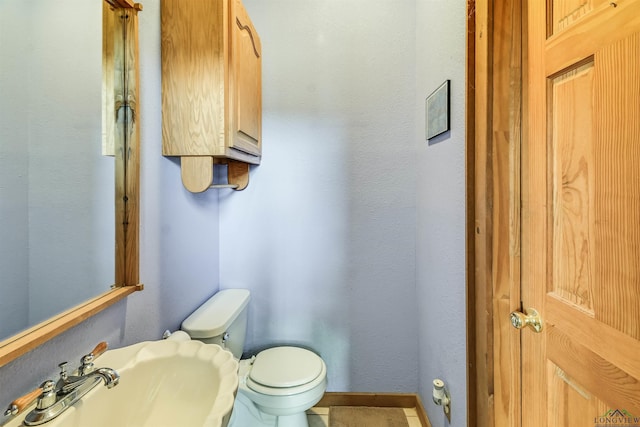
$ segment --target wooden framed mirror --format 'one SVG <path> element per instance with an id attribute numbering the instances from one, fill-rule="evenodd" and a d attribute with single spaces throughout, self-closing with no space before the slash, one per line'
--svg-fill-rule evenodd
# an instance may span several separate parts
<path id="1" fill-rule="evenodd" d="M 113 236 L 114 246 L 106 251 L 115 254 L 112 260 L 106 260 L 105 264 L 113 267 L 113 278 L 95 295 L 81 302 L 72 302 L 73 307 L 64 309 L 32 326 L 28 325 L 8 338 L 6 334 L 0 336 L 0 367 L 4 365 L 81 322 L 143 287 L 139 282 L 139 195 L 138 32 L 137 16 L 142 6 L 129 0 L 94 0 L 102 10 L 102 24 L 101 45 L 94 49 L 97 62 L 102 61 L 101 78 L 101 95 L 97 93 L 97 103 L 101 103 L 102 127 L 94 141 L 84 141 L 84 146 L 76 151 L 96 150 L 98 156 L 109 157 L 112 177 L 109 192 L 114 201 L 114 211 L 109 213 L 109 233 Z M 53 68 L 50 51 L 33 49 L 28 45 L 14 47 L 15 56 L 3 58 L 0 77 L 13 76 L 12 81 L 0 87 L 9 104 L 0 105 L 3 111 L 10 111 L 25 121 L 38 121 L 31 118 L 29 107 L 43 107 L 45 98 L 54 108 L 48 107 L 49 116 L 56 123 L 65 115 L 73 116 L 83 109 L 76 97 L 84 95 L 81 85 L 83 77 L 58 76 L 50 78 Z M 30 130 L 19 130 L 18 134 L 3 134 L 2 149 L 20 160 L 26 151 L 15 152 L 14 147 L 38 152 L 40 165 L 58 165 L 58 161 L 70 156 L 60 148 L 68 141 L 54 132 L 40 131 L 36 146 L 52 145 L 60 149 L 50 156 L 43 150 L 35 149 L 16 135 L 28 134 L 31 139 Z M 47 235 L 48 248 L 40 252 L 46 256 L 54 251 L 69 255 L 63 266 L 57 265 L 76 287 L 86 285 L 84 277 L 77 273 L 84 268 L 83 261 L 72 258 L 73 249 L 64 246 L 62 238 Z M 78 227 L 64 230 L 66 235 L 71 233 L 86 234 L 90 239 L 92 234 L 81 226 L 82 218 L 78 220 L 54 213 L 47 213 L 53 228 L 64 228 L 58 225 L 63 221 Z M 77 290 L 64 289 L 61 284 L 52 282 L 44 285 L 38 292 L 57 295 L 61 299 L 72 301 L 71 296 L 78 294 Z M 94 22 L 87 22 L 77 13 L 70 13 L 63 17 L 67 26 L 101 28 Z M 27 7 L 31 7 L 44 21 L 52 19 L 51 14 L 34 5 L 16 2 L 15 9 L 24 15 Z M 54 31 L 48 32 L 32 22 L 27 31 L 45 39 L 57 36 Z M 16 66 L 12 61 L 34 50 L 39 54 L 38 60 Z M 38 90 L 40 80 L 52 79 L 55 89 L 50 93 Z M 59 68 L 72 74 L 80 66 L 68 58 Z M 82 42 L 78 37 L 60 48 L 66 51 L 77 50 Z M 50 194 L 46 202 L 29 202 L 30 206 L 36 204 L 40 207 L 54 203 L 61 198 Z M 69 127 L 75 131 L 87 125 L 75 116 L 77 122 Z M 65 77 L 72 81 L 72 90 L 62 89 Z M 57 167 L 76 171 L 87 165 Z M 4 207 L 12 207 L 12 199 L 3 197 Z M 71 190 L 65 180 L 56 183 L 66 190 Z M 31 74 L 38 74 L 34 86 L 29 79 Z M 11 37 L 12 43 L 22 43 L 21 37 Z M 78 214 L 86 217 L 89 213 L 80 208 Z M 44 180 L 57 181 L 50 175 L 44 175 Z M 30 90 L 42 98 L 27 96 Z M 46 269 L 38 274 L 45 277 L 50 273 Z M 39 306 L 53 305 L 45 299 Z M 14 6 L 7 2 L 2 7 L 8 9 Z M 32 193 L 30 189 L 24 198 L 28 200 Z M 60 2 L 49 6 L 60 9 Z M 12 248 L 5 248 L 2 253 L 10 253 Z M 13 184 L 3 182 L 4 189 Z M 20 244 L 16 241 L 4 244 Z M 30 214 L 23 216 L 30 220 Z M 46 224 L 39 228 L 49 228 Z M 99 210 L 106 210 L 100 205 Z"/>

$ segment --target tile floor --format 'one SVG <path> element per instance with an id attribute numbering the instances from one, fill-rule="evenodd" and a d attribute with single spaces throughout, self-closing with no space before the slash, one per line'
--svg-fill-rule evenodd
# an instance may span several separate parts
<path id="1" fill-rule="evenodd" d="M 309 427 L 328 427 L 329 407 L 314 407 L 307 411 L 307 416 L 309 423 Z M 420 420 L 417 415 L 415 408 L 403 408 L 408 421 L 409 427 L 422 427 Z"/>

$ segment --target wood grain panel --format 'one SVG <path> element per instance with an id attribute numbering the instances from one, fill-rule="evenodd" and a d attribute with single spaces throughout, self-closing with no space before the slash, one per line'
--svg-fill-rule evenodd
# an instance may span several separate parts
<path id="1" fill-rule="evenodd" d="M 259 165 L 261 157 L 261 45 L 259 37 L 240 0 L 162 0 L 161 5 L 162 54 L 162 112 L 163 156 L 184 156 L 182 177 L 186 188 L 200 192 L 209 187 L 211 170 L 196 171 L 196 167 L 211 168 L 212 159 L 231 159 Z M 207 156 L 197 161 L 185 157 Z"/>
<path id="2" fill-rule="evenodd" d="M 491 209 L 492 197 L 490 191 L 492 176 L 489 126 L 491 122 L 491 72 L 493 68 L 490 63 L 492 57 L 490 36 L 492 27 L 491 0 L 477 0 L 474 5 L 469 6 L 476 15 L 475 30 L 475 79 L 471 84 L 475 90 L 474 121 L 475 129 L 474 152 L 475 156 L 474 160 L 475 180 L 472 205 L 474 206 L 472 230 L 475 256 L 473 292 L 468 293 L 475 298 L 469 302 L 470 310 L 476 315 L 467 328 L 473 331 L 472 341 L 476 344 L 469 357 L 477 385 L 474 404 L 477 412 L 469 414 L 470 427 L 493 427 L 494 354 L 493 345 L 493 307 L 491 283 L 491 260 L 492 224 Z"/>
<path id="3" fill-rule="evenodd" d="M 124 83 L 122 92 L 124 96 L 123 103 L 126 107 L 127 122 L 121 154 L 123 158 L 124 170 L 124 193 L 117 192 L 116 197 L 123 202 L 123 215 L 116 215 L 116 230 L 124 235 L 124 258 L 116 261 L 116 280 L 116 286 L 133 286 L 139 283 L 139 240 L 140 224 L 139 217 L 140 203 L 140 121 L 139 84 L 140 80 L 139 69 L 139 38 L 138 13 L 142 7 L 139 3 L 135 3 L 135 7 L 123 9 L 126 42 L 124 48 Z"/>
<path id="4" fill-rule="evenodd" d="M 188 191 L 195 193 L 205 192 L 213 183 L 213 158 L 208 156 L 181 156 L 181 176 L 183 184 Z"/>
<path id="5" fill-rule="evenodd" d="M 261 77 L 260 73 L 261 67 L 253 65 L 261 59 L 255 48 L 254 41 L 252 33 L 249 27 L 236 20 L 238 36 L 239 50 L 237 53 L 240 57 L 237 60 L 236 76 L 237 102 L 238 131 L 258 142 L 260 135 L 260 121 L 258 120 L 260 107 L 260 83 Z"/>
<path id="6" fill-rule="evenodd" d="M 558 366 L 562 367 L 564 371 L 585 389 L 603 401 L 610 408 L 623 408 L 634 414 L 640 413 L 640 381 L 636 378 L 592 352 L 563 333 L 557 327 L 549 326 L 547 330 L 547 340 L 548 358 Z"/>
<path id="7" fill-rule="evenodd" d="M 593 188 L 592 124 L 593 86 L 593 63 L 589 62 L 555 77 L 551 82 L 551 121 L 552 131 L 550 153 L 552 160 L 551 170 L 553 218 L 551 267 L 553 271 L 552 279 L 549 284 L 550 290 L 588 311 L 593 311 L 593 259 L 593 252 L 590 226 Z"/>
<path id="8" fill-rule="evenodd" d="M 476 215 L 475 198 L 475 188 L 477 171 L 475 170 L 476 152 L 476 70 L 476 0 L 468 0 L 467 5 L 466 30 L 465 111 L 465 199 L 466 203 L 465 222 L 465 232 L 466 322 L 467 386 L 467 411 L 468 427 L 476 427 L 482 423 L 477 420 L 485 417 L 486 413 L 482 417 L 478 410 L 478 401 L 482 399 L 486 401 L 486 383 L 481 383 L 478 379 L 479 375 L 476 351 L 478 347 L 476 302 L 477 292 L 475 288 L 476 262 L 475 247 L 476 243 L 475 222 Z"/>
<path id="9" fill-rule="evenodd" d="M 527 84 L 526 88 L 527 106 L 527 131 L 523 141 L 522 156 L 522 244 L 521 248 L 522 268 L 522 300 L 526 307 L 534 307 L 544 313 L 544 298 L 539 289 L 546 289 L 548 255 L 546 251 L 548 231 L 546 204 L 547 206 L 547 112 L 546 99 L 547 89 L 544 68 L 545 60 L 544 51 L 547 29 L 546 1 L 527 1 Z M 545 360 L 546 348 L 545 333 L 538 334 L 527 332 L 522 334 L 522 380 L 524 385 L 522 395 L 522 426 L 543 427 L 547 419 L 547 407 L 546 364 L 542 365 L 538 361 Z"/>
<path id="10" fill-rule="evenodd" d="M 550 5 L 558 6 L 559 2 L 528 1 L 527 132 L 523 145 L 522 294 L 524 307 L 535 307 L 541 314 L 545 326 L 541 334 L 522 332 L 523 426 L 591 426 L 600 415 L 618 409 L 640 414 L 640 370 L 638 366 L 640 314 L 640 244 L 640 85 L 637 80 L 640 73 L 640 0 L 609 2 L 594 0 L 592 10 L 574 19 L 560 31 L 548 38 Z M 569 1 L 562 6 L 582 4 Z"/>
<path id="11" fill-rule="evenodd" d="M 232 147 L 257 156 L 261 154 L 261 147 L 262 89 L 261 42 L 257 32 L 240 0 L 233 0 L 232 19 L 230 24 L 232 33 L 232 57 L 233 62 L 231 84 L 231 90 L 235 92 L 233 99 L 234 104 L 232 115 L 230 142 Z"/>
<path id="12" fill-rule="evenodd" d="M 115 144 L 114 140 L 116 131 L 115 126 L 116 119 L 115 96 L 115 60 L 114 31 L 116 31 L 116 13 L 107 1 L 103 2 L 102 21 L 102 38 L 103 42 L 102 59 L 102 154 L 106 156 L 115 156 Z"/>
<path id="13" fill-rule="evenodd" d="M 598 283 L 598 294 L 596 310 L 596 318 L 618 330 L 640 340 L 640 323 L 637 316 L 640 311 L 640 106 L 638 99 L 640 92 L 640 33 L 630 37 L 619 41 L 596 53 L 595 62 L 600 65 L 595 76 L 596 95 L 594 101 L 595 115 L 599 118 L 595 131 L 595 171 L 602 184 L 596 187 L 595 200 L 595 243 L 599 249 L 596 255 L 596 279 Z M 609 129 L 617 129 L 615 134 Z"/>
<path id="14" fill-rule="evenodd" d="M 552 26 L 554 34 L 561 30 L 570 26 L 576 21 L 593 10 L 593 0 L 553 0 L 552 5 Z"/>
<path id="15" fill-rule="evenodd" d="M 593 425 L 594 414 L 602 414 L 608 409 L 607 405 L 599 399 L 591 394 L 585 389 L 573 378 L 553 363 L 548 361 L 547 367 L 549 405 L 547 426 L 552 427 L 583 427 Z"/>
<path id="16" fill-rule="evenodd" d="M 219 34 L 225 34 L 225 11 L 226 1 L 192 0 L 187 1 L 171 0 L 163 0 L 161 4 L 162 46 L 163 125 L 163 155 L 213 155 L 215 151 L 222 152 L 224 146 L 225 68 L 226 42 Z M 189 19 L 190 16 L 197 16 L 202 19 Z"/>
<path id="17" fill-rule="evenodd" d="M 237 186 L 235 189 L 238 191 L 244 190 L 248 186 L 249 180 L 249 176 L 250 168 L 249 164 L 233 160 L 228 160 L 227 167 L 227 178 L 229 184 Z"/>
<path id="18" fill-rule="evenodd" d="M 569 27 L 571 31 L 565 30 L 551 37 L 546 43 L 547 55 L 544 63 L 547 75 L 552 75 L 577 63 L 591 56 L 593 52 L 604 48 L 612 43 L 630 36 L 635 33 L 635 29 L 640 25 L 640 2 L 633 0 L 629 0 L 613 2 L 599 0 L 593 11 L 582 18 Z M 615 7 L 609 3 L 615 3 Z"/>
<path id="19" fill-rule="evenodd" d="M 568 302 L 558 299 L 553 295 L 549 295 L 546 300 L 546 322 L 560 330 L 565 334 L 584 344 L 590 351 L 605 359 L 636 378 L 640 379 L 640 365 L 637 360 L 640 354 L 640 343 L 636 340 L 625 334 L 597 320 L 593 316 L 575 309 L 575 307 L 567 307 Z"/>
<path id="20" fill-rule="evenodd" d="M 509 319 L 510 312 L 520 308 L 520 198 L 521 76 L 522 51 L 521 26 L 521 2 L 517 0 L 493 1 L 494 34 L 492 52 L 493 67 L 490 147 L 492 165 L 490 169 L 494 177 L 491 181 L 492 218 L 491 247 L 492 314 L 499 319 Z M 512 327 L 509 322 L 497 321 L 493 323 L 493 368 L 494 378 L 493 401 L 494 408 L 493 421 L 495 425 L 516 425 L 520 419 L 520 333 Z"/>

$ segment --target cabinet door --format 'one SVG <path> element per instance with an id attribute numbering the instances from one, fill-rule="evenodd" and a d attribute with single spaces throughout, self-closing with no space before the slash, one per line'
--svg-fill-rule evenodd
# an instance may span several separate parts
<path id="1" fill-rule="evenodd" d="M 172 156 L 211 156 L 223 154 L 225 147 L 225 106 L 224 89 L 226 74 L 225 47 L 229 40 L 225 37 L 227 10 L 224 2 L 207 0 L 161 0 L 162 58 L 162 123 L 163 155 Z"/>
<path id="2" fill-rule="evenodd" d="M 261 41 L 240 0 L 231 0 L 230 29 L 232 42 L 231 51 L 231 106 L 232 110 L 230 114 L 231 122 L 229 146 L 236 149 L 260 157 L 261 149 L 261 119 L 262 97 L 261 60 Z"/>

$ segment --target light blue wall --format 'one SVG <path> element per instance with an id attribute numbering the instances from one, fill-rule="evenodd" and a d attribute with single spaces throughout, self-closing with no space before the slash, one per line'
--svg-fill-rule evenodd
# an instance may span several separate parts
<path id="1" fill-rule="evenodd" d="M 247 346 L 252 350 L 276 342 L 291 342 L 307 345 L 320 353 L 328 365 L 329 391 L 417 391 L 417 303 L 415 297 L 415 146 L 414 142 L 415 4 L 404 0 L 244 0 L 245 5 L 260 34 L 263 48 L 263 163 L 252 171 L 250 186 L 241 194 L 220 193 L 221 287 L 243 287 L 252 290 Z"/>
<path id="2" fill-rule="evenodd" d="M 437 427 L 449 425 L 440 408 L 431 401 L 432 380 L 437 377 L 443 380 L 452 394 L 452 426 L 466 426 L 466 417 L 465 248 L 465 79 L 466 0 L 416 0 L 416 128 L 416 139 L 418 144 L 417 219 L 417 298 L 420 302 L 418 339 L 419 343 L 420 391 L 433 426 Z M 451 131 L 430 145 L 425 140 L 425 98 L 446 79 L 451 79 Z"/>
<path id="3" fill-rule="evenodd" d="M 431 403 L 431 380 L 440 376 L 454 393 L 453 425 L 466 425 L 464 193 L 464 75 L 465 2 L 437 0 L 303 0 L 244 0 L 262 37 L 264 58 L 264 162 L 252 169 L 250 187 L 241 193 L 225 191 L 193 196 L 182 189 L 178 163 L 161 156 L 159 0 L 147 0 L 140 20 L 142 124 L 142 213 L 141 276 L 147 288 L 0 370 L 0 405 L 55 373 L 58 361 L 76 359 L 103 338 L 116 347 L 147 339 L 157 339 L 165 328 L 174 329 L 200 303 L 219 288 L 244 287 L 253 290 L 248 345 L 252 350 L 276 342 L 293 342 L 313 347 L 328 361 L 330 390 L 420 392 L 434 427 L 447 425 L 440 409 Z M 424 97 L 447 77 L 452 80 L 453 129 L 448 138 L 429 146 L 424 140 Z"/>

